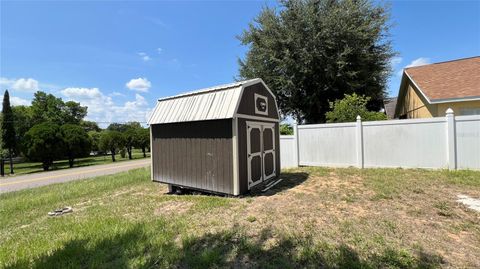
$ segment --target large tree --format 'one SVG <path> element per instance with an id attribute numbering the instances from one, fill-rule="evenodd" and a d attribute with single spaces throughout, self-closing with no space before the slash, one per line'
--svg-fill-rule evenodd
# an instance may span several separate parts
<path id="1" fill-rule="evenodd" d="M 96 132 L 100 132 L 101 130 L 101 129 L 96 122 L 83 120 L 80 122 L 80 126 L 82 126 L 86 132 L 94 131 Z"/>
<path id="2" fill-rule="evenodd" d="M 117 131 L 104 131 L 101 136 L 100 138 L 99 145 L 100 149 L 106 152 L 110 151 L 111 153 L 112 161 L 114 162 L 116 161 L 115 156 L 116 152 L 120 149 L 124 147 L 124 141 L 122 133 L 121 133 Z"/>
<path id="3" fill-rule="evenodd" d="M 65 150 L 65 146 L 62 133 L 60 127 L 56 124 L 49 122 L 45 122 L 33 126 L 25 135 L 23 148 L 26 155 L 30 160 L 42 162 L 43 169 L 47 171 L 56 159 L 57 160 L 64 156 Z"/>
<path id="4" fill-rule="evenodd" d="M 65 154 L 69 161 L 69 166 L 73 168 L 74 161 L 76 158 L 88 156 L 90 152 L 91 146 L 91 142 L 90 138 L 85 130 L 81 126 L 77 125 L 70 124 L 66 124 L 62 126 L 61 125 L 61 129 L 65 145 Z"/>
<path id="5" fill-rule="evenodd" d="M 13 166 L 13 155 L 16 148 L 16 139 L 14 123 L 14 117 L 12 109 L 10 105 L 10 99 L 8 90 L 6 90 L 4 94 L 2 111 L 1 132 L 1 138 L 2 148 L 8 152 L 8 154 L 10 165 L 10 173 L 12 174 L 14 173 Z"/>
<path id="6" fill-rule="evenodd" d="M 136 130 L 135 141 L 135 145 L 133 145 L 137 148 L 140 148 L 142 151 L 144 159 L 146 156 L 146 149 L 150 147 L 150 129 L 148 128 L 137 128 Z"/>
<path id="7" fill-rule="evenodd" d="M 73 101 L 68 101 L 64 103 L 63 108 L 63 123 L 68 124 L 80 124 L 83 119 L 87 114 L 87 107 L 82 106 L 78 103 Z"/>
<path id="8" fill-rule="evenodd" d="M 329 108 L 329 102 L 342 98 L 344 94 L 357 93 L 371 98 L 367 108 L 379 111 L 385 94 L 386 81 L 390 72 L 390 59 L 394 54 L 389 38 L 389 14 L 384 6 L 377 5 L 368 0 L 299 0 L 297 1 L 282 1 L 281 9 L 265 8 L 239 37 L 242 44 L 250 47 L 244 60 L 239 60 L 240 68 L 239 79 L 262 78 L 276 94 L 280 110 L 285 115 L 291 115 L 299 122 L 315 123 L 325 121 L 325 114 Z"/>
<path id="9" fill-rule="evenodd" d="M 34 94 L 34 98 L 32 101 L 31 109 L 33 118 L 32 119 L 34 124 L 50 121 L 60 124 L 79 124 L 87 114 L 87 107 L 82 107 L 79 103 L 72 101 L 68 101 L 65 103 L 62 99 L 46 93 L 41 91 L 39 91 Z"/>
<path id="10" fill-rule="evenodd" d="M 88 134 L 90 141 L 91 146 L 91 150 L 96 154 L 97 154 L 101 151 L 100 146 L 100 141 L 102 134 L 101 132 L 93 131 L 89 131 Z"/>
<path id="11" fill-rule="evenodd" d="M 58 124 L 63 124 L 63 116 L 62 118 L 63 113 L 62 108 L 63 110 L 64 103 L 61 98 L 58 98 L 51 94 L 46 93 L 41 91 L 34 92 L 34 98 L 32 101 L 31 109 L 33 118 L 32 119 L 34 124 L 42 123 L 47 121 L 54 122 Z"/>
<path id="12" fill-rule="evenodd" d="M 129 127 L 125 124 L 119 123 L 111 123 L 107 128 L 108 131 L 116 131 L 121 133 L 125 132 L 128 128 Z"/>
<path id="13" fill-rule="evenodd" d="M 136 129 L 134 128 L 128 128 L 123 134 L 123 139 L 125 147 L 127 151 L 128 157 L 130 159 L 132 159 L 132 150 L 135 144 L 136 140 L 136 134 L 137 136 Z"/>
<path id="14" fill-rule="evenodd" d="M 33 125 L 33 118 L 32 111 L 30 106 L 25 106 L 13 106 L 12 109 L 14 117 L 15 127 L 16 139 L 17 149 L 16 153 L 19 154 L 23 151 L 22 144 L 24 137 L 26 133 Z"/>

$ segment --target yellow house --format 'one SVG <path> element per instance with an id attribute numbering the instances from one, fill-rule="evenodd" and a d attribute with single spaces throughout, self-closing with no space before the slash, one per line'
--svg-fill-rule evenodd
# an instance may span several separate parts
<path id="1" fill-rule="evenodd" d="M 395 118 L 424 118 L 445 116 L 445 111 L 449 108 L 453 109 L 455 115 L 480 115 L 480 56 L 414 67 L 404 69 L 395 110 Z"/>

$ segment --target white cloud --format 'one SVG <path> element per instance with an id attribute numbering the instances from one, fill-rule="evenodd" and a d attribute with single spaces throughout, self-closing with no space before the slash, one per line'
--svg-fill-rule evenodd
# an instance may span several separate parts
<path id="1" fill-rule="evenodd" d="M 157 48 L 158 55 L 159 54 L 163 52 L 163 49 L 161 48 Z"/>
<path id="2" fill-rule="evenodd" d="M 154 24 L 163 28 L 169 29 L 168 25 L 161 20 L 157 18 L 153 17 L 144 17 L 146 20 Z"/>
<path id="3" fill-rule="evenodd" d="M 125 97 L 125 95 L 119 92 L 113 91 L 115 92 L 112 92 L 109 96 L 121 97 Z"/>
<path id="4" fill-rule="evenodd" d="M 9 88 L 13 90 L 25 92 L 33 92 L 39 90 L 40 90 L 39 83 L 37 80 L 30 78 L 10 79 L 3 77 L 1 78 L 0 79 L 0 85 Z"/>
<path id="5" fill-rule="evenodd" d="M 79 102 L 84 106 L 88 107 L 87 119 L 98 122 L 103 128 L 114 122 L 124 122 L 133 121 L 146 122 L 148 116 L 151 111 L 145 98 L 139 94 L 135 94 L 135 100 L 128 101 L 120 105 L 114 103 L 111 97 L 104 94 L 97 88 L 67 88 L 61 91 L 64 96 L 69 100 Z"/>
<path id="6" fill-rule="evenodd" d="M 428 58 L 421 57 L 414 60 L 409 64 L 407 65 L 402 69 L 397 72 L 397 76 L 401 77 L 403 74 L 403 70 L 406 68 L 414 67 L 419 66 L 426 65 L 431 63 L 429 58 Z"/>
<path id="7" fill-rule="evenodd" d="M 24 99 L 19 97 L 11 96 L 10 94 L 10 105 L 13 106 L 18 106 L 23 105 L 27 106 L 31 104 L 31 101 L 29 100 Z M 3 105 L 1 101 L 0 102 L 0 112 L 3 108 Z M 1 100 L 3 100 L 3 96 L 2 94 L 2 99 L 0 99 Z"/>
<path id="8" fill-rule="evenodd" d="M 148 91 L 151 86 L 151 82 L 146 78 L 134 78 L 136 79 L 131 79 L 130 81 L 126 83 L 126 87 L 131 90 L 135 90 L 141 92 L 148 92 Z"/>
<path id="9" fill-rule="evenodd" d="M 27 106 L 31 104 L 31 101 L 18 97 L 12 96 L 10 98 L 10 102 L 12 106 L 18 106 L 22 105 Z"/>
<path id="10" fill-rule="evenodd" d="M 395 67 L 402 62 L 403 58 L 402 60 L 402 57 L 393 57 L 391 60 L 391 64 L 393 68 Z"/>
<path id="11" fill-rule="evenodd" d="M 420 66 L 430 64 L 430 59 L 428 58 L 421 57 L 419 58 L 418 58 L 414 60 L 408 65 L 405 68 Z"/>
<path id="12" fill-rule="evenodd" d="M 142 60 L 146 62 L 151 60 L 151 58 L 144 52 L 139 52 L 138 54 L 141 58 Z"/>

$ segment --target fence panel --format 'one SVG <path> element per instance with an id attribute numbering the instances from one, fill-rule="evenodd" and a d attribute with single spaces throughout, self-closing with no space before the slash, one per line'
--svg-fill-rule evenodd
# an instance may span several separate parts
<path id="1" fill-rule="evenodd" d="M 455 118 L 456 139 L 457 159 L 457 164 L 458 168 L 463 169 L 480 169 L 480 116 L 460 116 Z"/>
<path id="2" fill-rule="evenodd" d="M 297 167 L 298 163 L 297 165 L 295 158 L 296 150 L 296 141 L 294 136 L 291 136 L 283 135 L 281 136 L 280 137 L 280 152 L 281 166 L 282 168 Z"/>
<path id="3" fill-rule="evenodd" d="M 446 137 L 447 131 L 446 120 L 443 118 L 436 119 L 420 120 L 399 120 L 368 122 L 363 123 L 363 129 L 364 167 L 382 167 L 429 168 L 448 168 L 447 149 Z"/>
<path id="4" fill-rule="evenodd" d="M 355 123 L 347 123 L 345 124 L 332 124 L 308 125 L 298 126 L 299 163 L 301 165 L 312 166 L 351 166 L 356 165 L 357 160 L 356 155 L 355 138 L 356 140 L 356 127 Z"/>
<path id="5" fill-rule="evenodd" d="M 450 109 L 446 117 L 423 119 L 395 120 L 386 121 L 364 122 L 359 121 L 352 123 L 303 125 L 297 126 L 295 136 L 281 136 L 281 159 L 282 167 L 290 167 L 299 165 L 312 166 L 328 166 L 387 167 L 424 168 L 472 169 L 480 170 L 480 115 L 470 116 L 454 116 Z"/>

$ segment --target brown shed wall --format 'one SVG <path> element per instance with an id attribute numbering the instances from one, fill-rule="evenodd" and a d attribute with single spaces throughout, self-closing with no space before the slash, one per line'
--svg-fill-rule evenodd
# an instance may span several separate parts
<path id="1" fill-rule="evenodd" d="M 262 83 L 258 83 L 253 85 L 245 87 L 241 101 L 238 108 L 237 113 L 255 116 L 265 117 L 269 118 L 278 119 L 278 115 L 276 107 L 276 103 L 275 100 L 266 88 Z M 254 97 L 255 93 L 259 94 L 268 98 L 268 115 L 260 115 L 255 113 L 255 106 Z"/>
<path id="2" fill-rule="evenodd" d="M 162 124 L 156 124 L 151 126 L 152 130 L 152 146 L 153 180 L 164 183 L 228 194 L 233 194 L 233 182 L 232 137 L 232 119 L 225 119 L 223 120 L 216 120 Z"/>

